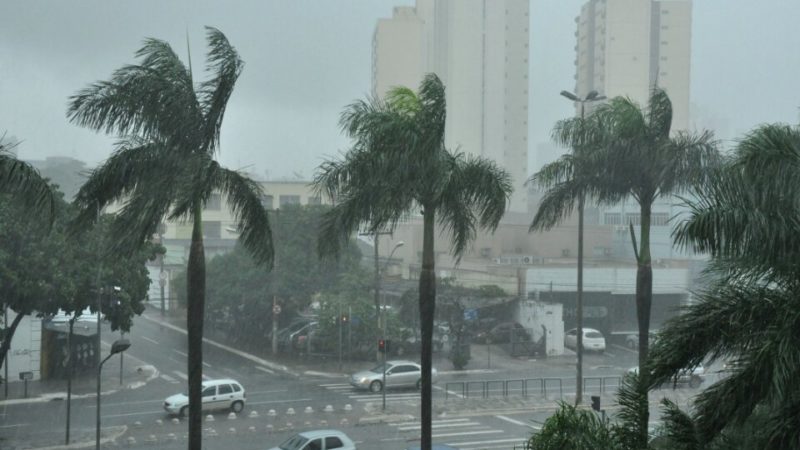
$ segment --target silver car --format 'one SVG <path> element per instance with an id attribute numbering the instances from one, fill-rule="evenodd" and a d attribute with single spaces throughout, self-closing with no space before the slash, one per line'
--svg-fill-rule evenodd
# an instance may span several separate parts
<path id="1" fill-rule="evenodd" d="M 419 389 L 421 385 L 421 366 L 415 362 L 400 360 L 386 361 L 386 388 L 405 387 L 415 387 Z M 358 389 L 368 389 L 373 392 L 380 392 L 383 388 L 383 375 L 384 365 L 381 364 L 369 370 L 358 372 L 354 374 L 350 377 L 350 384 Z M 437 374 L 435 369 L 432 369 L 432 381 L 436 381 Z"/>
<path id="2" fill-rule="evenodd" d="M 278 446 L 270 449 L 271 450 L 357 450 L 354 442 L 343 432 L 336 430 L 314 430 L 299 433 L 291 437 Z"/>

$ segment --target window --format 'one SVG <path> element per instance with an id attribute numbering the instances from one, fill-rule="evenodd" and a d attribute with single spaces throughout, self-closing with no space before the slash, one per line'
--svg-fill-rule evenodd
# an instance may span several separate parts
<path id="1" fill-rule="evenodd" d="M 207 210 L 214 211 L 219 211 L 221 208 L 221 199 L 220 194 L 216 193 L 212 193 L 207 200 L 205 207 Z"/>
<path id="2" fill-rule="evenodd" d="M 221 237 L 221 221 L 211 221 L 205 222 L 204 220 L 203 225 L 203 236 L 206 238 L 217 238 L 217 239 Z"/>
<path id="3" fill-rule="evenodd" d="M 619 213 L 605 213 L 604 218 L 604 223 L 607 225 L 620 225 L 621 223 L 621 218 Z"/>
<path id="4" fill-rule="evenodd" d="M 315 197 L 309 197 L 308 200 L 307 204 L 310 205 L 321 205 L 322 203 L 321 197 L 317 196 L 313 196 Z"/>
<path id="5" fill-rule="evenodd" d="M 303 449 L 306 450 L 321 450 L 323 449 L 322 444 L 322 440 L 320 439 L 315 439 L 307 444 Z"/>
<path id="6" fill-rule="evenodd" d="M 300 195 L 279 195 L 279 207 L 284 207 L 288 205 L 300 205 Z"/>
<path id="7" fill-rule="evenodd" d="M 261 203 L 264 208 L 268 210 L 271 210 L 275 207 L 273 205 L 274 199 L 272 195 L 263 195 L 261 199 Z"/>
<path id="8" fill-rule="evenodd" d="M 216 386 L 210 386 L 212 387 L 205 388 L 202 392 L 202 397 L 212 397 L 216 395 Z"/>
<path id="9" fill-rule="evenodd" d="M 234 392 L 240 392 L 242 390 L 241 386 L 237 384 L 234 384 L 232 385 Z"/>
<path id="10" fill-rule="evenodd" d="M 664 226 L 668 225 L 669 217 L 668 213 L 651 213 L 651 226 Z"/>
<path id="11" fill-rule="evenodd" d="M 337 437 L 326 437 L 325 440 L 325 446 L 326 450 L 333 449 L 341 448 L 345 446 L 344 445 L 341 440 Z"/>
<path id="12" fill-rule="evenodd" d="M 218 386 L 218 393 L 219 395 L 230 394 L 234 391 L 233 390 L 231 386 L 227 384 L 223 384 L 223 385 Z"/>

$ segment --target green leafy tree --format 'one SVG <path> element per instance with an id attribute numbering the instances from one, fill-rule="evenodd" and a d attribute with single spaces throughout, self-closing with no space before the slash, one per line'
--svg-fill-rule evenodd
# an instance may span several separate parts
<path id="1" fill-rule="evenodd" d="M 0 194 L 10 194 L 5 197 L 5 201 L 13 201 L 18 202 L 25 207 L 26 211 L 42 216 L 50 221 L 54 219 L 56 198 L 47 180 L 42 177 L 37 170 L 30 165 L 17 159 L 11 151 L 18 143 L 5 142 L 0 136 Z"/>
<path id="2" fill-rule="evenodd" d="M 96 82 L 70 98 L 68 116 L 73 123 L 96 130 L 118 135 L 120 140 L 116 150 L 102 166 L 94 170 L 75 198 L 82 211 L 75 223 L 79 226 L 93 222 L 99 209 L 116 202 L 122 205 L 112 226 L 114 252 L 130 254 L 150 240 L 163 220 L 186 220 L 193 224 L 187 272 L 187 298 L 189 405 L 189 448 L 201 449 L 202 427 L 201 396 L 204 304 L 206 285 L 202 222 L 202 209 L 213 192 L 218 192 L 225 197 L 239 225 L 240 240 L 258 262 L 270 267 L 273 255 L 269 218 L 261 203 L 262 192 L 259 185 L 240 173 L 221 167 L 215 159 L 220 143 L 220 131 L 227 104 L 244 64 L 238 54 L 220 30 L 207 27 L 209 80 L 195 84 L 191 69 L 182 62 L 167 42 L 150 38 L 136 54 L 141 63 L 124 66 L 115 72 L 109 81 Z"/>
<path id="3" fill-rule="evenodd" d="M 97 313 L 98 286 L 120 286 L 123 290 L 118 303 L 104 305 L 103 313 L 113 329 L 130 330 L 133 315 L 142 313 L 150 280 L 144 263 L 153 256 L 154 246 L 147 246 L 127 258 L 105 252 L 103 243 L 111 239 L 108 232 L 109 219 L 105 218 L 98 226 L 78 234 L 68 234 L 67 224 L 77 213 L 76 209 L 57 196 L 55 206 L 55 218 L 52 228 L 25 214 L 25 207 L 4 197 L 0 203 L 0 277 L 3 281 L 0 291 L 0 306 L 18 314 L 3 334 L 3 340 L 0 346 L 0 366 L 4 361 L 19 322 L 27 315 L 48 316 L 60 310 L 77 318 L 87 308 Z"/>
<path id="4" fill-rule="evenodd" d="M 689 214 L 675 230 L 676 243 L 709 253 L 714 258 L 709 270 L 714 279 L 709 287 L 698 293 L 694 302 L 663 327 L 650 355 L 649 369 L 652 386 L 663 382 L 686 368 L 708 360 L 725 359 L 731 364 L 728 376 L 707 388 L 695 398 L 692 416 L 698 443 L 709 447 L 728 436 L 741 435 L 738 430 L 749 429 L 749 442 L 759 439 L 749 448 L 796 448 L 800 446 L 800 390 L 796 381 L 800 370 L 800 352 L 797 345 L 800 327 L 800 299 L 797 294 L 800 284 L 800 203 L 800 129 L 786 125 L 765 125 L 754 130 L 741 141 L 732 156 L 709 182 L 696 189 L 688 202 Z"/>
<path id="5" fill-rule="evenodd" d="M 431 372 L 433 325 L 435 310 L 436 288 L 434 265 L 434 236 L 436 223 L 450 232 L 453 254 L 460 256 L 474 237 L 478 227 L 494 230 L 504 214 L 511 190 L 510 175 L 486 159 L 449 152 L 444 145 L 446 110 L 444 85 L 436 75 L 430 74 L 424 78 L 417 93 L 404 86 L 390 90 L 385 100 L 373 98 L 352 103 L 342 114 L 341 125 L 347 135 L 354 139 L 354 146 L 341 159 L 324 162 L 315 179 L 316 188 L 335 200 L 335 206 L 325 217 L 321 228 L 320 249 L 323 254 L 333 254 L 366 222 L 372 232 L 393 228 L 402 217 L 420 209 L 423 217 L 423 249 L 419 292 L 421 335 L 421 446 L 423 450 L 431 449 Z"/>

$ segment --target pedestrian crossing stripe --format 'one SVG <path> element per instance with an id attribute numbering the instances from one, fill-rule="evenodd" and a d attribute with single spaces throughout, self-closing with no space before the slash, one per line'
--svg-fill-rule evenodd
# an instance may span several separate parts
<path id="1" fill-rule="evenodd" d="M 432 437 L 435 438 L 449 437 L 470 435 L 491 434 L 504 433 L 504 430 L 492 429 L 486 429 L 488 430 L 470 431 L 463 431 L 451 433 L 447 433 L 433 434 Z"/>
<path id="2" fill-rule="evenodd" d="M 475 422 L 462 422 L 460 423 L 431 424 L 433 429 L 442 428 L 449 427 L 447 428 L 454 427 L 477 426 L 481 428 L 482 424 Z M 418 424 L 414 425 L 398 427 L 398 430 L 403 431 L 420 430 L 422 425 Z"/>

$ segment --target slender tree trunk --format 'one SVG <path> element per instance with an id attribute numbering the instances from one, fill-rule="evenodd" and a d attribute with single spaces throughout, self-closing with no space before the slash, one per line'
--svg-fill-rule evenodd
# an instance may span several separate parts
<path id="1" fill-rule="evenodd" d="M 431 450 L 432 444 L 432 341 L 436 291 L 434 245 L 434 213 L 432 209 L 425 207 L 423 214 L 423 254 L 419 288 L 419 305 L 421 336 L 421 365 L 422 369 L 421 380 L 421 450 Z"/>
<path id="2" fill-rule="evenodd" d="M 193 229 L 187 271 L 187 303 L 188 355 L 189 411 L 189 434 L 188 449 L 193 450 L 200 450 L 202 445 L 202 345 L 204 316 L 205 276 L 205 262 L 202 229 L 202 220 L 201 207 L 198 203 L 194 206 L 193 217 Z"/>
<path id="3" fill-rule="evenodd" d="M 5 330 L 2 345 L 0 345 L 0 369 L 4 363 L 6 359 L 7 354 L 10 348 L 10 343 L 13 337 L 18 326 L 25 314 L 18 313 L 14 319 L 9 327 Z M 7 383 L 8 383 L 8 380 L 3 380 Z"/>
<path id="4" fill-rule="evenodd" d="M 647 397 L 646 385 L 648 387 L 646 364 L 649 347 L 649 337 L 652 296 L 652 273 L 650 247 L 649 243 L 650 239 L 651 201 L 643 201 L 640 205 L 641 212 L 640 219 L 641 223 L 639 257 L 637 264 L 636 295 L 637 316 L 639 329 L 639 376 L 641 380 L 639 384 L 640 395 L 643 395 L 646 403 Z M 643 434 L 643 442 L 646 442 L 649 417 L 649 407 L 640 411 L 640 418 L 639 428 Z"/>
<path id="5" fill-rule="evenodd" d="M 381 325 L 383 320 L 385 320 L 381 311 L 380 304 L 380 283 L 379 250 L 378 246 L 379 244 L 379 233 L 377 230 L 374 235 L 374 253 L 375 275 L 375 293 L 374 300 L 377 323 L 374 344 L 381 338 L 386 339 L 382 334 L 383 327 Z M 382 355 L 378 349 L 376 352 L 376 361 L 380 362 Z"/>

